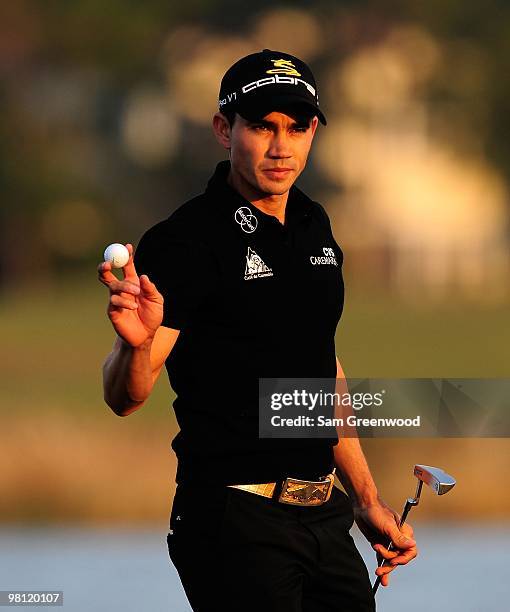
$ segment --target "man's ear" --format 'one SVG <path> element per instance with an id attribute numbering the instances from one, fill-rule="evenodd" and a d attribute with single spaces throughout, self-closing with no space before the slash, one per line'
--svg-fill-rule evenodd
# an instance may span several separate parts
<path id="1" fill-rule="evenodd" d="M 220 112 L 216 112 L 213 118 L 212 124 L 214 133 L 217 140 L 225 149 L 231 149 L 231 128 L 229 122 L 225 116 Z"/>

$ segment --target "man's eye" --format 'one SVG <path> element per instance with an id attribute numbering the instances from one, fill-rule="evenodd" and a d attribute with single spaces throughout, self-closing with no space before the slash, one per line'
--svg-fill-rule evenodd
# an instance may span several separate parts
<path id="1" fill-rule="evenodd" d="M 306 126 L 297 126 L 292 128 L 294 132 L 305 133 L 308 129 L 308 127 Z"/>
<path id="2" fill-rule="evenodd" d="M 268 127 L 264 125 L 260 124 L 252 126 L 254 130 L 263 131 L 267 131 L 268 129 Z"/>

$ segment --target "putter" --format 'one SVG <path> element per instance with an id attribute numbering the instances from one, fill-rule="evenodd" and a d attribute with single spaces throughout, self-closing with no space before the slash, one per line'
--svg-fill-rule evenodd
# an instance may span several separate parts
<path id="1" fill-rule="evenodd" d="M 424 483 L 433 489 L 437 495 L 443 495 L 452 489 L 456 485 L 456 480 L 451 476 L 439 468 L 425 465 L 414 465 L 414 474 L 417 478 L 418 482 L 415 497 L 407 499 L 404 508 L 399 524 L 399 528 L 403 526 L 408 514 L 412 507 L 418 505 L 423 484 Z M 373 595 L 376 593 L 381 581 L 381 576 L 378 576 L 373 586 Z M 388 560 L 384 559 L 379 563 L 378 567 L 384 566 Z M 393 550 L 393 544 L 391 541 L 387 546 L 388 550 Z"/>

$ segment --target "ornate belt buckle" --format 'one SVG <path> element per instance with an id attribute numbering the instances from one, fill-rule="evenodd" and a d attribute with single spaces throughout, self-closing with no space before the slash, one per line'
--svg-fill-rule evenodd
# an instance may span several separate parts
<path id="1" fill-rule="evenodd" d="M 278 501 L 282 503 L 304 506 L 317 506 L 322 504 L 327 501 L 330 497 L 333 486 L 334 479 L 334 475 L 330 473 L 324 480 L 316 481 L 307 481 L 288 477 L 284 482 Z"/>

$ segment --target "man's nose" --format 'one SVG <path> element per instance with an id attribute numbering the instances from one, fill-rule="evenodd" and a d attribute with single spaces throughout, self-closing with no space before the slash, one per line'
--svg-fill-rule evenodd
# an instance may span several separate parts
<path id="1" fill-rule="evenodd" d="M 268 152 L 269 157 L 274 158 L 287 158 L 292 156 L 289 139 L 287 134 L 283 131 L 278 130 L 274 133 L 272 138 L 270 144 Z"/>

